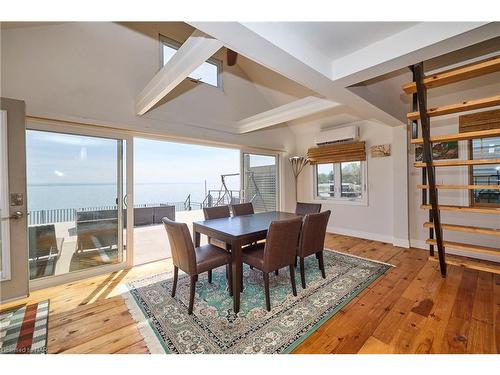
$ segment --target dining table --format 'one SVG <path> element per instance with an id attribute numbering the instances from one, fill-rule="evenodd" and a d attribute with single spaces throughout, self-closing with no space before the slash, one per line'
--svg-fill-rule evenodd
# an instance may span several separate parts
<path id="1" fill-rule="evenodd" d="M 246 215 L 215 219 L 193 222 L 193 240 L 196 247 L 200 246 L 200 235 L 203 234 L 207 236 L 221 241 L 227 244 L 231 254 L 233 304 L 234 312 L 238 314 L 240 307 L 240 295 L 242 288 L 242 253 L 245 245 L 256 243 L 258 241 L 266 238 L 270 224 L 274 221 L 289 219 L 302 215 L 293 213 L 277 211 L 269 211 Z"/>

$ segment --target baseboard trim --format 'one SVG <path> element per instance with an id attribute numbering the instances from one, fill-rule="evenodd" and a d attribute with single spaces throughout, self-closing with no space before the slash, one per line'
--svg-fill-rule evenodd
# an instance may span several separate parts
<path id="1" fill-rule="evenodd" d="M 20 296 L 11 298 L 4 300 L 0 300 L 1 305 L 2 304 L 5 304 L 17 301 L 17 300 L 21 300 L 25 299 L 29 297 L 28 293 L 27 295 Z"/>
<path id="2" fill-rule="evenodd" d="M 500 254 L 498 256 L 486 254 L 481 254 L 458 249 L 446 248 L 444 253 L 455 255 L 467 257 L 477 259 L 496 262 L 500 262 Z M 410 242 L 412 248 L 417 248 L 429 251 L 429 245 L 425 241 L 414 239 L 413 238 Z M 435 248 L 436 252 L 437 250 L 436 246 Z"/>
<path id="3" fill-rule="evenodd" d="M 355 237 L 387 243 L 391 243 L 395 246 L 406 248 L 410 248 L 410 241 L 406 239 L 397 239 L 391 236 L 383 235 L 375 233 L 360 231 L 344 228 L 333 226 L 327 227 L 327 232 L 337 234 L 345 235 Z"/>

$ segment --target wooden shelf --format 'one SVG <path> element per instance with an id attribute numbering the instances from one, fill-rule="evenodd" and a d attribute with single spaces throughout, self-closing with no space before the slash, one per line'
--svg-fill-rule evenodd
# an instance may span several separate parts
<path id="1" fill-rule="evenodd" d="M 485 108 L 500 105 L 500 95 L 490 97 L 472 100 L 462 102 L 444 106 L 438 107 L 428 108 L 427 114 L 431 117 L 439 116 L 456 113 Z M 412 121 L 420 119 L 420 115 L 418 111 L 407 113 L 407 118 Z"/>
<path id="2" fill-rule="evenodd" d="M 447 160 L 435 161 L 431 164 L 436 167 L 443 167 L 460 166 L 483 165 L 500 164 L 500 159 L 486 159 L 464 160 L 458 160 L 452 159 L 454 160 Z M 427 166 L 425 162 L 415 162 L 414 165 L 416 167 L 425 167 Z"/>
<path id="3" fill-rule="evenodd" d="M 455 185 L 437 184 L 436 187 L 438 189 L 464 190 L 500 190 L 500 185 Z M 418 184 L 417 187 L 419 189 L 429 189 L 429 185 Z"/>
<path id="4" fill-rule="evenodd" d="M 469 226 L 450 224 L 441 224 L 442 228 L 448 230 L 462 232 L 478 234 L 492 235 L 496 236 L 500 236 L 500 229 L 488 228 Z M 423 226 L 426 228 L 434 228 L 434 224 L 431 222 L 425 222 Z"/>
<path id="5" fill-rule="evenodd" d="M 500 128 L 498 129 L 493 129 L 489 130 L 477 131 L 462 133 L 448 135 L 436 136 L 431 137 L 430 141 L 436 143 L 436 142 L 457 141 L 469 140 L 476 139 L 492 137 L 500 136 Z M 417 138 L 410 141 L 411 144 L 423 144 L 423 138 Z"/>
<path id="6" fill-rule="evenodd" d="M 429 89 L 442 86 L 495 72 L 500 70 L 500 56 L 497 56 L 490 58 L 456 68 L 447 70 L 424 78 L 423 82 L 425 87 Z M 417 91 L 415 82 L 406 83 L 402 88 L 406 94 L 412 94 Z"/>
<path id="7" fill-rule="evenodd" d="M 438 208 L 442 211 L 449 211 L 469 213 L 493 214 L 500 215 L 500 208 L 492 207 L 468 207 L 464 206 L 444 205 L 439 205 Z M 431 205 L 421 205 L 420 208 L 429 210 L 431 209 Z"/>
<path id="8" fill-rule="evenodd" d="M 500 249 L 481 246 L 470 244 L 459 243 L 455 242 L 443 241 L 443 245 L 448 248 L 450 248 L 469 251 L 477 253 L 492 255 L 496 255 L 500 256 Z M 426 242 L 427 244 L 437 246 L 437 241 L 433 239 L 428 239 Z"/>
<path id="9" fill-rule="evenodd" d="M 450 255 L 446 254 L 446 264 L 460 267 L 479 271 L 488 272 L 496 274 L 500 274 L 500 264 L 495 262 L 491 262 L 462 257 Z M 429 261 L 438 262 L 437 258 L 429 257 Z"/>

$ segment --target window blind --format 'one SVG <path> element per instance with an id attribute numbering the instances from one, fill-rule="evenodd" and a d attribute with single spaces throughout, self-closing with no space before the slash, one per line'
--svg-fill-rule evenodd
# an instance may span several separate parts
<path id="1" fill-rule="evenodd" d="M 471 132 L 476 131 L 497 129 L 500 128 L 500 109 L 493 110 L 480 112 L 459 116 L 459 133 Z"/>
<path id="2" fill-rule="evenodd" d="M 354 161 L 366 161 L 365 141 L 361 141 L 359 142 L 338 144 L 321 146 L 309 149 L 307 154 L 310 164 L 315 165 L 315 164 L 336 163 Z"/>

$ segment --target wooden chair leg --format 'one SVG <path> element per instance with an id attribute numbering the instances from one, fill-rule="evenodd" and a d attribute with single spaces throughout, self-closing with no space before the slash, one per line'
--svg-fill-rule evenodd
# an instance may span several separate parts
<path id="1" fill-rule="evenodd" d="M 307 288 L 306 287 L 305 276 L 305 271 L 304 258 L 301 257 L 300 260 L 300 266 L 301 284 L 303 289 Z"/>
<path id="2" fill-rule="evenodd" d="M 279 274 L 279 270 L 275 270 L 275 275 L 278 276 Z"/>
<path id="3" fill-rule="evenodd" d="M 239 291 L 243 292 L 244 288 L 243 277 L 243 267 L 242 265 L 241 272 L 241 276 L 240 280 L 241 280 L 240 284 L 241 286 L 241 290 Z"/>
<path id="4" fill-rule="evenodd" d="M 319 255 L 319 264 L 322 275 L 322 276 L 325 280 L 326 277 L 324 263 L 323 251 L 322 251 L 318 253 Z"/>
<path id="5" fill-rule="evenodd" d="M 293 264 L 292 263 L 289 267 L 291 282 L 293 294 L 295 296 L 297 296 L 296 284 L 295 279 L 295 268 Z"/>
<path id="6" fill-rule="evenodd" d="M 298 263 L 297 262 L 297 255 L 295 258 L 294 266 L 297 267 Z"/>
<path id="7" fill-rule="evenodd" d="M 266 307 L 267 311 L 271 311 L 270 297 L 269 284 L 269 274 L 265 272 L 263 272 L 264 281 L 265 291 Z"/>
<path id="8" fill-rule="evenodd" d="M 178 267 L 176 266 L 174 266 L 174 274 L 172 290 L 171 295 L 173 297 L 175 297 L 176 290 L 178 278 Z"/>
<path id="9" fill-rule="evenodd" d="M 188 314 L 191 315 L 193 311 L 194 302 L 196 283 L 197 279 L 197 275 L 193 276 L 191 276 L 190 281 L 190 296 L 189 301 Z"/>
<path id="10" fill-rule="evenodd" d="M 229 278 L 229 270 L 231 269 L 231 265 L 226 265 L 225 269 L 226 268 L 225 274 L 226 272 L 226 280 L 229 280 L 230 276 Z"/>
<path id="11" fill-rule="evenodd" d="M 231 265 L 229 265 L 227 266 L 228 276 L 228 284 L 229 294 L 232 298 L 233 294 L 232 275 L 232 269 Z"/>
<path id="12" fill-rule="evenodd" d="M 212 281 L 212 270 L 209 270 L 208 273 L 208 283 L 210 283 L 211 285 Z"/>

